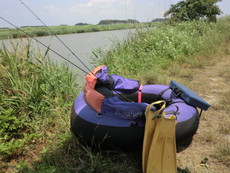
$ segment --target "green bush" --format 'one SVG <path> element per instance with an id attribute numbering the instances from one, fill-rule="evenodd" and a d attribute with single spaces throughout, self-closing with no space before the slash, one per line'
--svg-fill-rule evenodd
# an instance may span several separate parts
<path id="1" fill-rule="evenodd" d="M 42 36 L 46 36 L 50 34 L 46 31 L 37 31 L 37 33 L 36 31 L 34 35 L 39 37 Z"/>

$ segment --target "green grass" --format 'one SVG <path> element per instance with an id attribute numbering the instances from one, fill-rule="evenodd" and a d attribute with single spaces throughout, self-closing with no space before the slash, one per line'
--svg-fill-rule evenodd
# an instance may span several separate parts
<path id="1" fill-rule="evenodd" d="M 17 45 L 14 49 L 14 51 L 10 51 L 3 47 L 0 51 L 0 159 L 0 171 L 5 171 L 7 167 L 13 172 L 39 173 L 48 172 L 62 173 L 79 172 L 112 172 L 137 173 L 141 172 L 141 151 L 137 152 L 107 151 L 95 150 L 79 143 L 77 139 L 71 135 L 69 128 L 70 111 L 74 99 L 81 90 L 77 83 L 77 79 L 66 65 L 60 65 L 50 62 L 48 57 L 43 57 L 29 46 L 23 47 Z M 108 66 L 110 73 L 121 75 L 126 77 L 139 79 L 144 83 L 155 83 L 168 84 L 168 79 L 175 76 L 179 80 L 186 80 L 191 81 L 194 77 L 190 74 L 193 68 L 204 68 L 210 57 L 216 54 L 220 56 L 228 54 L 226 47 L 230 42 L 230 17 L 219 20 L 217 24 L 209 24 L 201 22 L 188 22 L 177 24 L 174 26 L 164 25 L 156 29 L 145 32 L 138 32 L 138 35 L 128 39 L 124 44 L 116 43 L 115 49 L 110 51 L 99 61 L 95 61 L 96 64 L 104 64 Z M 218 149 L 218 157 L 224 157 L 229 156 L 229 148 L 224 145 Z M 190 172 L 187 168 L 184 170 L 179 168 L 178 172 Z M 221 132 L 228 133 L 225 128 L 218 128 Z M 104 52 L 99 50 L 96 54 L 100 57 L 100 52 Z M 190 69 L 189 73 L 186 69 Z"/>
<path id="2" fill-rule="evenodd" d="M 157 26 L 161 23 L 157 22 L 153 22 L 155 23 L 149 23 L 129 24 L 123 24 L 103 25 L 94 25 L 74 26 L 69 26 L 65 25 L 55 26 L 49 26 L 49 27 L 53 32 L 54 34 L 59 35 L 65 34 L 82 33 L 89 32 L 108 31 L 113 30 L 130 29 L 134 28 L 136 29 L 146 27 L 150 27 Z M 36 37 L 52 35 L 52 33 L 44 26 L 38 26 L 36 27 L 25 27 L 19 28 L 22 30 L 32 36 Z M 1 29 L 0 30 L 0 39 L 19 38 L 26 37 L 26 34 L 22 32 L 19 32 L 17 29 L 9 28 Z"/>
<path id="3" fill-rule="evenodd" d="M 223 50 L 224 45 L 230 41 L 230 33 L 226 31 L 229 29 L 229 16 L 228 18 L 222 19 L 217 23 L 212 23 L 210 24 L 197 21 L 180 23 L 173 26 L 162 25 L 162 26 L 154 30 L 150 30 L 149 32 L 139 32 L 139 36 L 134 36 L 123 44 L 116 44 L 115 49 L 110 51 L 101 61 L 97 62 L 97 64 L 104 64 L 108 66 L 112 74 L 117 74 L 132 78 L 137 76 L 138 74 L 142 76 L 148 76 L 148 73 L 153 74 L 151 73 L 159 71 L 159 68 L 164 69 L 172 65 L 172 63 L 187 63 L 193 66 L 202 66 L 202 64 L 193 60 L 193 57 L 200 55 L 205 56 L 209 56 Z"/>
<path id="4" fill-rule="evenodd" d="M 31 143 L 31 141 L 36 141 L 40 138 L 46 137 L 45 133 L 51 130 L 57 126 L 59 126 L 58 122 L 53 121 L 54 118 L 60 116 L 66 116 L 72 103 L 73 97 L 72 93 L 77 93 L 77 86 L 75 77 L 68 68 L 68 66 L 51 63 L 47 57 L 43 57 L 39 54 L 34 54 L 29 45 L 27 47 L 19 49 L 19 44 L 15 48 L 14 52 L 9 52 L 6 48 L 0 49 L 0 79 L 1 77 L 0 86 L 0 93 L 1 97 L 0 102 L 0 143 L 0 149 L 1 159 L 6 161 L 23 153 L 26 145 Z"/>
<path id="5" fill-rule="evenodd" d="M 47 151 L 43 153 L 41 161 L 32 168 L 32 169 L 28 167 L 28 163 L 22 163 L 18 165 L 18 169 L 25 173 L 44 172 L 53 172 L 57 173 L 70 172 L 75 172 L 84 173 L 93 172 L 118 173 L 116 172 L 126 173 L 128 172 L 137 173 L 141 172 L 141 156 L 140 152 L 136 153 L 123 153 L 119 151 L 103 151 L 93 150 L 89 147 L 80 144 L 73 136 L 69 135 L 65 135 L 65 140 L 60 143 L 54 147 L 47 148 Z"/>

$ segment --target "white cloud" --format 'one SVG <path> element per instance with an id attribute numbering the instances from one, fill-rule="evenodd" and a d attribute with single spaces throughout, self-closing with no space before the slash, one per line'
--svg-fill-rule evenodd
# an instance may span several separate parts
<path id="1" fill-rule="evenodd" d="M 88 15 L 84 17 L 99 17 L 110 18 L 116 14 L 116 12 L 119 16 L 122 12 L 123 14 L 124 8 L 125 7 L 121 6 L 121 2 L 123 2 L 123 0 L 90 0 L 83 3 L 74 5 L 74 6 L 69 7 L 69 13 L 71 13 L 77 15 Z"/>
<path id="2" fill-rule="evenodd" d="M 44 9 L 48 11 L 48 12 L 55 13 L 59 11 L 59 8 L 57 6 L 53 5 L 48 5 L 50 6 L 44 6 Z"/>
<path id="3" fill-rule="evenodd" d="M 2 11 L 4 15 L 10 15 L 14 13 L 10 10 L 4 10 Z"/>
<path id="4" fill-rule="evenodd" d="M 120 4 L 123 5 L 129 5 L 133 3 L 133 1 L 129 0 L 124 0 L 126 1 L 121 1 Z"/>
<path id="5" fill-rule="evenodd" d="M 88 2 L 79 4 L 78 6 L 81 7 L 87 7 L 85 8 L 90 7 L 106 7 L 111 6 L 111 4 L 116 2 L 117 4 L 117 1 L 122 1 L 120 0 L 89 0 Z"/>
<path id="6" fill-rule="evenodd" d="M 158 5 L 154 2 L 150 2 L 149 1 L 148 6 L 155 6 Z"/>
<path id="7" fill-rule="evenodd" d="M 52 5 L 52 4 L 45 6 L 40 14 L 45 15 L 52 16 L 52 23 L 56 17 L 56 23 L 72 23 L 83 22 L 97 24 L 100 20 L 107 19 L 121 19 L 119 20 L 128 19 L 135 19 L 141 22 L 145 21 L 149 21 L 159 16 L 160 11 L 157 4 L 153 4 L 155 3 L 150 0 L 145 1 L 129 0 L 83 0 L 77 1 L 73 0 L 72 3 L 68 3 L 63 6 L 58 6 L 58 4 Z"/>

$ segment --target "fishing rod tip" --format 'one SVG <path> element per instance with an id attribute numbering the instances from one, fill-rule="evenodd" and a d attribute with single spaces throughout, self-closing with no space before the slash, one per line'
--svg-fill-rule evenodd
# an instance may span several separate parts
<path id="1" fill-rule="evenodd" d="M 3 21 L 7 21 L 2 17 L 0 15 L 0 19 L 5 20 Z"/>
<path id="2" fill-rule="evenodd" d="M 18 0 L 22 3 L 21 4 L 25 5 L 25 4 L 22 0 Z"/>

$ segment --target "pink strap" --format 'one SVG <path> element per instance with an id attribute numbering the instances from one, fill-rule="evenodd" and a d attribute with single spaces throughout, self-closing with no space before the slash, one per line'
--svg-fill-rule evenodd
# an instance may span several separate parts
<path id="1" fill-rule="evenodd" d="M 138 92 L 138 103 L 141 103 L 142 99 L 142 85 L 140 85 Z"/>

